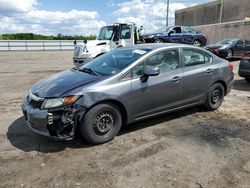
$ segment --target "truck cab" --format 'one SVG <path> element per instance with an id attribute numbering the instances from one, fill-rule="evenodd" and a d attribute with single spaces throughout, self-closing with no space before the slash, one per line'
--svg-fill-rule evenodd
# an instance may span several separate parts
<path id="1" fill-rule="evenodd" d="M 75 42 L 74 44 L 74 48 L 73 63 L 77 66 L 81 65 L 86 63 L 92 59 L 116 48 L 121 47 L 142 43 L 140 35 L 140 31 L 137 28 L 137 27 L 135 23 L 115 23 L 115 24 L 102 27 L 100 30 L 96 40 L 89 41 Z"/>

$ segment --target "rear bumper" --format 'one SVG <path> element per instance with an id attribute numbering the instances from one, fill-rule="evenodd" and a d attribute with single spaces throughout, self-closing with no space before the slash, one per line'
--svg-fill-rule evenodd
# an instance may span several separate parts
<path id="1" fill-rule="evenodd" d="M 240 77 L 250 78 L 250 68 L 249 70 L 243 69 L 239 69 L 238 73 Z"/>
<path id="2" fill-rule="evenodd" d="M 228 82 L 227 88 L 226 95 L 232 90 L 234 81 L 234 74 L 232 71 L 230 78 Z"/>
<path id="3" fill-rule="evenodd" d="M 238 72 L 239 76 L 247 78 L 250 78 L 250 60 L 241 60 L 239 67 L 239 68 Z"/>

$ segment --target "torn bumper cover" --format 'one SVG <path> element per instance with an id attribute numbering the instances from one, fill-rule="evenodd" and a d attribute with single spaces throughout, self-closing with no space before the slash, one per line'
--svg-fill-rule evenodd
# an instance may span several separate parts
<path id="1" fill-rule="evenodd" d="M 29 101 L 27 96 L 24 101 L 22 108 L 23 113 L 27 123 L 30 129 L 34 132 L 42 135 L 59 139 L 67 140 L 74 139 L 75 135 L 77 124 L 84 114 L 86 110 L 85 108 L 77 104 L 74 104 L 70 106 L 67 106 L 50 109 L 40 109 L 41 105 L 37 104 L 42 101 Z"/>

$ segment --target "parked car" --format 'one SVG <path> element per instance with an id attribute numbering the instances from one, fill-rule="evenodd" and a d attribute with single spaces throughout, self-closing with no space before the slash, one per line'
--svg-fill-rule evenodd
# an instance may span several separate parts
<path id="1" fill-rule="evenodd" d="M 240 57 L 244 54 L 250 52 L 250 41 L 241 39 L 227 39 L 223 40 L 218 42 L 219 43 L 209 45 L 204 48 L 219 56 L 223 58 L 229 58 L 227 59 Z"/>
<path id="2" fill-rule="evenodd" d="M 152 33 L 148 34 L 142 36 L 144 39 L 146 43 L 164 43 L 162 42 L 171 43 L 175 43 L 192 44 L 196 46 L 205 46 L 207 41 L 206 35 L 202 34 L 201 32 L 194 29 L 194 28 L 183 26 L 174 26 L 172 27 L 162 28 Z"/>
<path id="3" fill-rule="evenodd" d="M 241 61 L 240 61 L 238 73 L 240 77 L 244 77 L 247 82 L 250 82 L 250 53 L 242 55 Z"/>
<path id="4" fill-rule="evenodd" d="M 203 104 L 210 110 L 214 110 L 220 107 L 223 101 L 224 96 L 230 91 L 233 83 L 233 78 L 232 65 L 227 61 L 222 59 L 203 49 L 188 45 L 178 44 L 146 44 L 120 48 L 116 49 L 94 59 L 80 67 L 58 73 L 35 84 L 31 89 L 29 94 L 24 100 L 22 107 L 23 113 L 31 130 L 42 135 L 64 139 L 73 139 L 78 129 L 87 141 L 94 144 L 98 144 L 106 142 L 114 138 L 118 133 L 122 125 L 127 124 L 168 112 L 174 111 L 197 105 Z"/>

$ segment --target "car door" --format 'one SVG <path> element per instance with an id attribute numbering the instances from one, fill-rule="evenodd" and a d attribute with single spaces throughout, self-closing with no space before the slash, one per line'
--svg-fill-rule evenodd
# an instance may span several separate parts
<path id="1" fill-rule="evenodd" d="M 182 58 L 183 66 L 183 105 L 189 105 L 199 103 L 203 101 L 209 87 L 212 84 L 213 80 L 213 73 L 212 56 L 209 54 L 201 50 L 190 48 L 183 48 L 185 49 L 182 49 L 183 60 Z"/>
<path id="2" fill-rule="evenodd" d="M 182 38 L 181 27 L 175 27 L 171 29 L 168 33 L 168 39 L 171 41 L 169 42 L 176 43 L 182 43 Z"/>
<path id="3" fill-rule="evenodd" d="M 131 98 L 131 107 L 134 119 L 140 119 L 147 116 L 167 110 L 181 106 L 182 84 L 182 74 L 181 70 L 179 66 L 180 58 L 178 49 L 173 49 L 171 50 L 165 50 L 157 53 L 153 55 L 146 59 L 138 65 L 133 68 L 132 71 L 133 78 L 131 81 L 131 89 L 132 93 Z M 160 75 L 156 76 L 149 77 L 146 82 L 142 82 L 141 78 L 142 74 L 142 71 L 145 66 L 154 66 L 159 67 L 160 71 Z"/>
<path id="4" fill-rule="evenodd" d="M 132 25 L 128 25 L 124 24 L 125 25 L 121 25 L 120 38 L 121 42 L 120 40 L 120 44 L 123 46 L 127 46 L 135 44 L 134 43 L 134 36 L 132 30 Z"/>
<path id="5" fill-rule="evenodd" d="M 196 31 L 191 28 L 185 27 L 183 27 L 181 28 L 182 32 L 182 43 L 187 44 L 192 44 L 192 43 L 194 39 L 194 35 Z"/>
<path id="6" fill-rule="evenodd" d="M 243 41 L 244 40 L 238 40 L 235 45 L 235 48 L 233 52 L 235 57 L 235 54 L 237 56 L 241 56 L 239 55 L 244 54 L 245 49 L 245 45 Z"/>
<path id="7" fill-rule="evenodd" d="M 250 53 L 250 41 L 246 40 L 244 40 L 245 45 L 245 49 L 244 53 Z"/>

